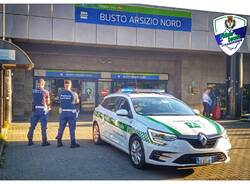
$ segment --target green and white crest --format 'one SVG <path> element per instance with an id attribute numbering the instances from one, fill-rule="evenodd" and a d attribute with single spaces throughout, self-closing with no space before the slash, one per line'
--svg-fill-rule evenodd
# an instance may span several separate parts
<path id="1" fill-rule="evenodd" d="M 233 55 L 241 46 L 244 40 L 246 34 L 247 26 L 247 19 L 244 18 L 239 16 L 233 15 L 226 15 L 215 18 L 213 21 L 213 25 L 215 36 L 216 41 L 221 49 L 228 55 Z"/>

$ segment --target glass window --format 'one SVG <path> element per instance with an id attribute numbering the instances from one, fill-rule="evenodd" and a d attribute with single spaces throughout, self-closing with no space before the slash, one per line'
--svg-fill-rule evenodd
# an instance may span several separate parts
<path id="1" fill-rule="evenodd" d="M 119 103 L 119 105 L 117 109 L 124 109 L 128 111 L 128 112 L 132 111 L 130 109 L 129 101 L 128 103 L 127 99 L 123 98 L 122 97 Z"/>
<path id="2" fill-rule="evenodd" d="M 130 81 L 114 81 L 113 84 L 113 90 L 111 91 L 116 92 L 118 92 L 122 89 L 134 89 L 138 88 L 136 86 L 136 81 L 132 80 Z"/>
<path id="3" fill-rule="evenodd" d="M 136 113 L 144 115 L 153 115 L 151 116 L 158 115 L 174 115 L 172 116 L 179 115 L 194 115 L 194 113 L 192 109 L 182 102 L 180 100 L 171 98 L 163 97 L 134 97 L 136 98 L 132 98 L 132 100 L 133 106 L 136 112 Z"/>
<path id="4" fill-rule="evenodd" d="M 107 98 L 103 100 L 101 104 L 102 107 L 107 108 L 107 104 L 109 103 L 110 98 Z"/>
<path id="5" fill-rule="evenodd" d="M 242 89 L 242 114 L 246 114 L 250 113 L 250 84 L 245 84 Z"/>
<path id="6" fill-rule="evenodd" d="M 126 90 L 142 89 L 149 90 L 159 90 L 163 92 L 166 92 L 167 81 L 155 81 L 137 80 L 132 80 L 130 81 L 114 81 L 113 84 L 113 92 L 119 92 L 121 89 Z"/>
<path id="7" fill-rule="evenodd" d="M 109 81 L 99 81 L 98 84 L 98 103 L 101 103 L 105 96 L 108 96 L 106 95 L 110 94 L 111 90 L 111 82 Z"/>
<path id="8" fill-rule="evenodd" d="M 116 106 L 117 102 L 119 99 L 119 97 L 111 97 L 107 98 L 103 101 L 101 105 L 106 109 L 107 109 L 114 112 L 116 111 Z"/>
<path id="9" fill-rule="evenodd" d="M 88 81 L 82 81 L 81 95 L 80 97 L 81 101 L 81 105 L 82 111 L 87 112 L 93 112 L 95 108 L 96 98 L 96 82 Z"/>
<path id="10" fill-rule="evenodd" d="M 221 106 L 222 110 L 226 111 L 227 95 L 227 91 L 226 84 L 219 84 L 213 83 L 209 83 L 208 85 L 207 83 L 207 88 L 208 86 L 211 90 L 211 94 L 213 102 L 213 104 L 219 103 Z"/>
<path id="11" fill-rule="evenodd" d="M 138 84 L 137 85 L 138 89 L 146 89 L 161 90 L 165 92 L 166 86 L 166 81 L 138 81 Z"/>

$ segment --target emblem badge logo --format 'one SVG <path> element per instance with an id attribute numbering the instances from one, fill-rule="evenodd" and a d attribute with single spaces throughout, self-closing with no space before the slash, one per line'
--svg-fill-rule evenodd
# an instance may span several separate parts
<path id="1" fill-rule="evenodd" d="M 219 46 L 226 54 L 230 56 L 234 54 L 241 46 L 244 40 L 246 34 L 247 26 L 247 19 L 244 18 L 239 16 L 233 15 L 226 15 L 215 18 L 213 21 L 213 27 L 216 41 Z"/>
<path id="2" fill-rule="evenodd" d="M 88 12 L 82 11 L 80 13 L 80 18 L 83 19 L 88 19 Z"/>
<path id="3" fill-rule="evenodd" d="M 198 136 L 199 141 L 201 142 L 202 146 L 205 146 L 207 143 L 208 138 L 207 138 L 205 134 L 201 133 L 199 133 Z"/>

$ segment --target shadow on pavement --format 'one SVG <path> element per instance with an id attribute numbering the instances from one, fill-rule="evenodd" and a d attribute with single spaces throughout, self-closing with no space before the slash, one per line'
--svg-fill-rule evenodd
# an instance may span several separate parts
<path id="1" fill-rule="evenodd" d="M 77 119 L 78 122 L 92 122 L 93 116 L 93 114 L 79 114 L 79 117 Z M 52 114 L 54 115 L 49 115 L 48 121 L 51 122 L 58 122 L 59 120 L 59 114 Z"/>
<path id="2" fill-rule="evenodd" d="M 28 147 L 26 142 L 9 142 L 6 152 L 6 162 L 4 168 L 0 170 L 0 179 L 31 180 L 35 179 L 42 180 L 59 180 L 63 179 L 68 180 L 155 180 L 176 179 L 180 179 L 194 173 L 194 169 L 181 169 L 170 167 L 154 166 L 150 165 L 144 170 L 135 169 L 131 164 L 128 155 L 108 144 L 98 145 L 99 146 L 93 144 L 92 140 L 87 139 L 83 140 L 77 140 L 82 147 L 73 149 L 69 148 L 70 144 L 69 140 L 63 140 L 64 147 L 58 148 L 56 146 L 56 141 L 49 141 L 53 145 L 46 147 L 42 147 L 39 142 L 35 142 L 35 145 Z"/>

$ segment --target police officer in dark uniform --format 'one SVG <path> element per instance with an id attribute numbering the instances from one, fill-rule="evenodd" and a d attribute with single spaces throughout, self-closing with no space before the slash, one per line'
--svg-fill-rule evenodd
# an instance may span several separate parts
<path id="1" fill-rule="evenodd" d="M 60 107 L 59 112 L 60 110 L 60 119 L 58 133 L 56 138 L 57 140 L 57 146 L 59 147 L 63 146 L 62 142 L 62 138 L 64 130 L 68 122 L 69 129 L 70 131 L 71 147 L 71 148 L 75 148 L 80 147 L 80 145 L 76 143 L 75 135 L 76 121 L 78 114 L 77 110 L 76 109 L 76 104 L 80 103 L 79 102 L 78 94 L 72 91 L 71 92 L 72 82 L 69 80 L 65 80 L 64 83 L 64 87 L 65 89 L 61 91 L 59 95 L 60 103 Z"/>
<path id="2" fill-rule="evenodd" d="M 48 91 L 44 89 L 45 85 L 45 81 L 43 79 L 39 79 L 37 87 L 32 91 L 33 100 L 32 105 L 32 110 L 31 123 L 27 136 L 28 140 L 28 144 L 29 146 L 33 145 L 33 134 L 37 124 L 40 120 L 41 123 L 42 135 L 42 146 L 49 146 L 50 144 L 47 140 L 47 135 L 46 131 L 47 127 L 48 113 L 50 109 L 50 96 Z"/>

